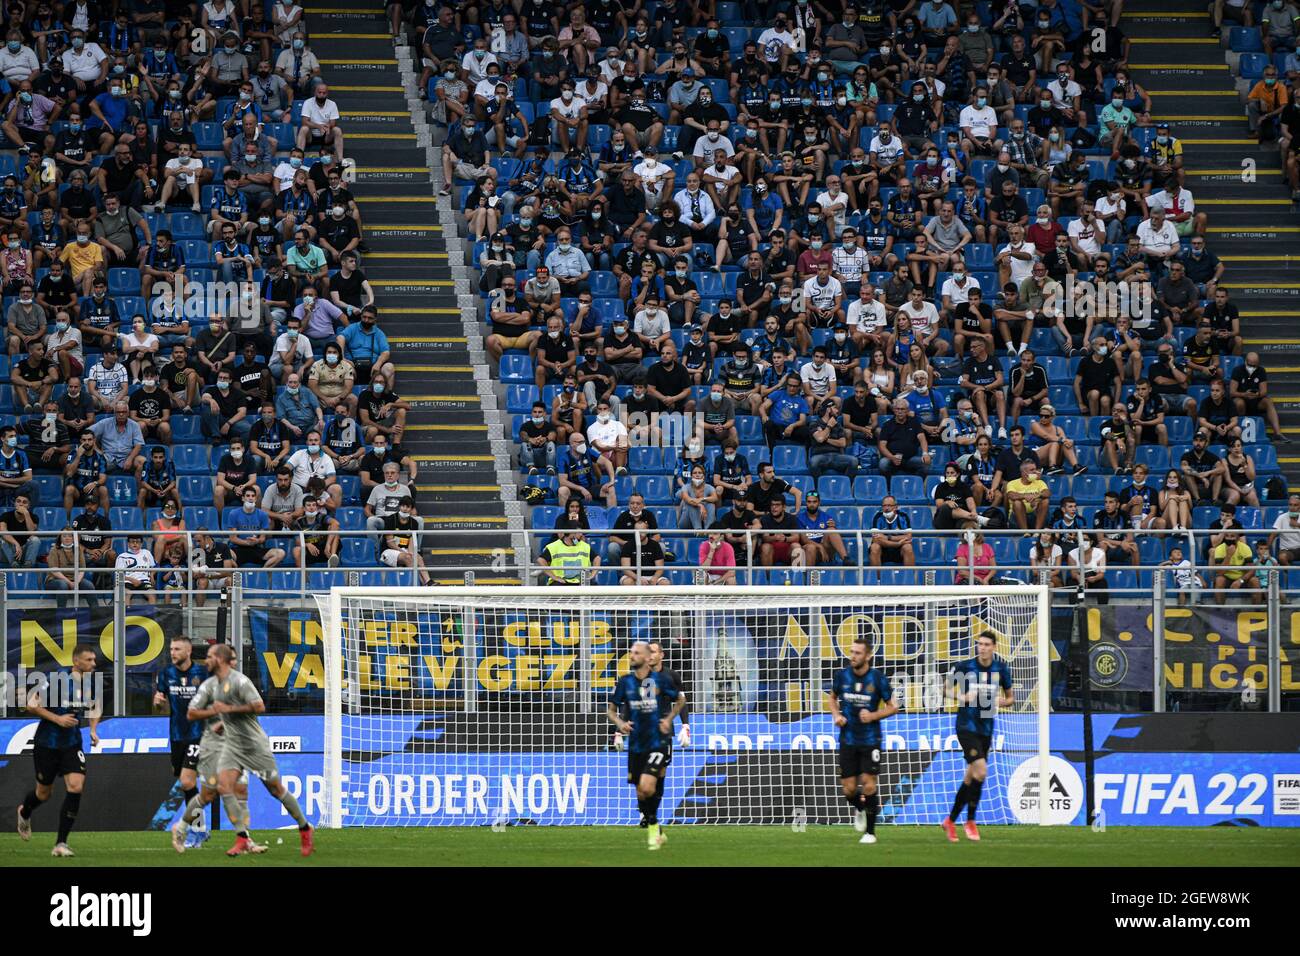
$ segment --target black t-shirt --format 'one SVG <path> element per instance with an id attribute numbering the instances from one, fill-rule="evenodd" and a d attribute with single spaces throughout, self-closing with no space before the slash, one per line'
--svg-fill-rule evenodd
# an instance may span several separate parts
<path id="1" fill-rule="evenodd" d="M 358 395 L 358 412 L 364 408 L 372 421 L 379 419 L 382 406 L 387 403 L 401 401 L 400 396 L 394 392 L 387 391 L 382 395 L 376 394 L 372 388 L 368 388 Z"/>
<path id="2" fill-rule="evenodd" d="M 642 537 L 640 550 L 640 567 L 644 570 L 652 570 L 656 567 L 656 563 L 665 559 L 664 551 L 660 543 L 649 537 Z M 635 568 L 637 563 L 634 556 L 624 553 L 623 560 L 628 561 L 631 567 Z"/>
<path id="3" fill-rule="evenodd" d="M 887 450 L 893 454 L 900 455 L 905 459 L 920 455 L 919 437 L 922 430 L 919 420 L 914 416 L 909 416 L 905 423 L 893 418 L 880 427 L 879 440 L 883 441 Z"/>
<path id="4" fill-rule="evenodd" d="M 974 385 L 988 385 L 993 383 L 1000 374 L 1000 364 L 996 359 L 989 357 L 982 362 L 977 361 L 973 356 L 966 360 L 963 366 L 963 376 L 970 380 Z"/>
<path id="5" fill-rule="evenodd" d="M 214 473 L 223 477 L 231 484 L 237 487 L 246 483 L 251 476 L 255 474 L 255 459 L 249 453 L 245 452 L 240 462 L 236 463 L 228 451 L 227 453 L 223 454 Z"/>
<path id="6" fill-rule="evenodd" d="M 1114 381 L 1119 373 L 1115 363 L 1106 356 L 1100 363 L 1090 357 L 1080 363 L 1076 375 L 1085 398 L 1089 391 L 1097 390 L 1103 393 L 1108 393 L 1112 391 Z"/>
<path id="7" fill-rule="evenodd" d="M 1020 478 L 1020 466 L 1024 461 L 1031 460 L 1038 464 L 1038 459 L 1035 451 L 1024 446 L 1019 453 L 1008 447 L 998 452 L 996 462 L 996 470 L 1002 473 L 1004 483 Z"/>
<path id="8" fill-rule="evenodd" d="M 1019 364 L 1012 368 L 1010 381 L 1013 388 L 1023 378 L 1025 379 L 1024 386 L 1021 392 L 1021 398 L 1028 398 L 1039 393 L 1048 388 L 1048 378 L 1043 368 L 1035 363 L 1026 374 Z"/>
<path id="9" fill-rule="evenodd" d="M 235 559 L 232 551 L 228 544 L 214 540 L 203 552 L 205 566 L 209 568 L 219 568 L 224 566 L 227 561 L 233 562 Z"/>
<path id="10" fill-rule="evenodd" d="M 630 102 L 618 112 L 615 118 L 620 125 L 629 123 L 639 132 L 644 132 L 654 124 L 661 121 L 660 116 L 649 103 L 644 102 L 639 105 Z"/>
<path id="11" fill-rule="evenodd" d="M 227 419 L 231 418 L 241 409 L 246 408 L 249 396 L 245 392 L 233 385 L 224 392 L 215 385 L 205 389 L 204 394 L 212 397 L 217 406 L 222 418 Z"/>
<path id="12" fill-rule="evenodd" d="M 36 291 L 42 295 L 47 303 L 57 306 L 63 306 L 71 302 L 76 288 L 75 284 L 69 273 L 65 271 L 57 277 L 51 273 L 47 273 L 38 283 Z"/>
<path id="13" fill-rule="evenodd" d="M 367 280 L 364 272 L 359 269 L 355 269 L 350 277 L 344 277 L 341 271 L 334 274 L 330 280 L 330 290 L 337 293 L 340 300 L 359 309 L 363 304 L 362 294 L 363 290 L 362 284 Z"/>
<path id="14" fill-rule="evenodd" d="M 366 474 L 376 483 L 380 483 L 384 481 L 382 468 L 384 464 L 390 462 L 401 464 L 401 457 L 390 447 L 386 447 L 382 456 L 376 455 L 373 450 L 366 453 L 362 458 L 359 465 L 360 472 Z"/>
<path id="15" fill-rule="evenodd" d="M 575 351 L 576 347 L 572 336 L 563 331 L 558 338 L 552 339 L 549 334 L 543 335 L 538 341 L 542 353 L 547 360 L 554 363 L 562 363 L 568 360 L 570 353 Z"/>
<path id="16" fill-rule="evenodd" d="M 775 476 L 769 489 L 763 489 L 761 482 L 755 482 L 751 484 L 747 492 L 747 498 L 755 514 L 766 517 L 770 509 L 770 503 L 774 498 L 783 497 L 788 494 L 792 487 L 787 481 Z"/>
<path id="17" fill-rule="evenodd" d="M 778 518 L 769 513 L 760 516 L 760 527 L 766 530 L 773 531 L 796 532 L 800 529 L 795 515 L 785 512 Z M 771 540 L 765 538 L 762 540 Z"/>
<path id="18" fill-rule="evenodd" d="M 1183 467 L 1187 467 L 1197 473 L 1204 473 L 1213 469 L 1220 461 L 1219 457 L 1207 449 L 1198 457 L 1194 449 L 1184 453 L 1181 457 L 1180 463 Z"/>
<path id="19" fill-rule="evenodd" d="M 1010 198 L 998 194 L 989 203 L 989 210 L 995 220 L 1002 223 L 1009 223 L 1020 222 L 1023 218 L 1028 216 L 1028 207 L 1026 201 L 1018 194 Z"/>
<path id="20" fill-rule="evenodd" d="M 1152 393 L 1156 395 L 1174 395 L 1185 394 L 1186 388 L 1177 382 L 1172 373 L 1172 359 L 1168 361 L 1163 361 L 1157 358 L 1148 369 L 1147 376 L 1151 383 Z"/>
<path id="21" fill-rule="evenodd" d="M 972 495 L 970 487 L 963 479 L 959 478 L 954 484 L 950 485 L 945 481 L 940 481 L 934 490 L 934 499 L 936 506 L 944 502 L 948 502 L 955 506 L 964 508 L 968 500 Z"/>
<path id="22" fill-rule="evenodd" d="M 105 535 L 97 532 L 112 532 L 112 527 L 106 516 L 98 512 L 92 515 L 84 511 L 72 519 L 71 526 L 74 530 L 81 532 L 80 541 L 83 548 L 91 550 L 97 550 L 104 546 Z"/>
<path id="23" fill-rule="evenodd" d="M 141 418 L 149 420 L 162 418 L 164 410 L 170 407 L 170 401 L 166 392 L 160 389 L 156 389 L 151 393 L 142 388 L 134 392 L 128 399 L 128 403 L 130 410 Z"/>
<path id="24" fill-rule="evenodd" d="M 1236 415 L 1235 406 L 1225 395 L 1224 400 L 1216 405 L 1211 396 L 1207 396 L 1201 403 L 1198 410 L 1198 417 L 1206 420 L 1215 425 L 1224 424 Z"/>
<path id="25" fill-rule="evenodd" d="M 675 362 L 671 370 L 660 361 L 651 366 L 646 377 L 647 386 L 654 388 L 662 395 L 669 398 L 690 388 L 691 380 L 684 366 L 679 362 Z"/>
<path id="26" fill-rule="evenodd" d="M 648 393 L 638 399 L 634 393 L 629 394 L 621 400 L 621 404 L 626 410 L 630 420 L 632 416 L 640 416 L 648 424 L 650 416 L 661 411 L 663 407 L 662 402 Z"/>
<path id="27" fill-rule="evenodd" d="M 1237 383 L 1238 392 L 1255 392 L 1260 390 L 1260 386 L 1267 382 L 1267 373 L 1262 366 L 1257 366 L 1253 371 L 1249 371 L 1243 363 L 1235 369 L 1231 376 L 1231 380 Z"/>
<path id="28" fill-rule="evenodd" d="M 678 220 L 670 222 L 665 219 L 660 219 L 651 230 L 648 238 L 665 248 L 676 248 L 682 246 L 691 231 Z"/>

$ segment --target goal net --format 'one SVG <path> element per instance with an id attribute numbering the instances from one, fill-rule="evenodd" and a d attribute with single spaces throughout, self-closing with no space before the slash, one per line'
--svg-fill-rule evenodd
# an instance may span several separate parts
<path id="1" fill-rule="evenodd" d="M 880 787 L 883 823 L 934 824 L 943 818 L 965 771 L 944 679 L 954 663 L 973 657 L 975 637 L 992 630 L 1014 676 L 1014 704 L 996 716 L 988 779 L 980 805 L 980 823 L 1040 823 L 1037 780 L 1047 767 L 1049 611 L 1045 587 L 1024 585 L 971 588 L 589 587 L 338 588 L 319 596 L 324 624 L 326 678 L 325 825 L 635 824 L 636 802 L 606 709 L 633 642 L 657 640 L 687 690 L 691 742 L 674 746 L 659 818 L 670 823 L 836 823 L 851 820 L 851 809 L 840 796 L 836 755 L 838 734 L 828 709 L 828 691 L 855 638 L 865 637 L 894 690 L 901 712 L 885 721 Z"/>

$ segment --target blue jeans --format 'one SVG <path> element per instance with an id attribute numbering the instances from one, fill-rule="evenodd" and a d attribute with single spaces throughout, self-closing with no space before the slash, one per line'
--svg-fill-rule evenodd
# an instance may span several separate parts
<path id="1" fill-rule="evenodd" d="M 843 452 L 814 455 L 809 459 L 809 469 L 814 478 L 820 478 L 823 473 L 830 472 L 837 473 L 852 477 L 856 474 L 858 462 L 855 458 Z"/>
<path id="2" fill-rule="evenodd" d="M 213 412 L 208 405 L 205 403 L 200 405 L 201 429 L 205 437 L 217 439 L 222 438 L 221 427 L 225 422 L 219 414 Z M 251 421 L 246 417 L 232 424 L 224 437 L 227 442 L 232 438 L 237 437 L 247 441 L 252 425 Z"/>
<path id="3" fill-rule="evenodd" d="M 22 539 L 23 552 L 20 560 L 15 547 L 8 542 L 0 539 L 0 561 L 4 567 L 16 567 L 31 568 L 35 566 L 40 552 L 39 538 L 34 537 Z"/>
<path id="4" fill-rule="evenodd" d="M 278 385 L 284 370 L 284 364 L 280 357 L 280 354 L 277 352 L 272 355 L 268 365 L 268 370 Z M 295 354 L 294 359 L 290 367 L 292 372 L 301 372 L 305 360 Z M 323 354 L 323 349 L 317 354 Z"/>
<path id="5" fill-rule="evenodd" d="M 537 468 L 543 470 L 556 467 L 556 450 L 554 442 L 547 442 L 543 447 L 535 447 L 525 443 L 520 445 L 518 460 L 521 468 Z"/>

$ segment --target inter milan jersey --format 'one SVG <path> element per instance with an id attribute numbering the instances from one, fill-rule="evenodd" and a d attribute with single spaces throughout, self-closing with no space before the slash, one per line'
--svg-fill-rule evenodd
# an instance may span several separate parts
<path id="1" fill-rule="evenodd" d="M 659 722 L 668 716 L 679 693 L 671 679 L 660 672 L 650 671 L 645 678 L 639 678 L 633 672 L 621 677 L 615 687 L 613 702 L 620 712 L 633 725 L 626 741 L 627 749 L 634 753 L 644 753 L 669 747 L 671 743 L 671 735 L 662 733 Z"/>
<path id="2" fill-rule="evenodd" d="M 980 664 L 978 658 L 973 658 L 954 665 L 948 676 L 948 683 L 958 697 L 962 699 L 972 690 L 977 692 L 973 701 L 960 703 L 957 709 L 955 728 L 957 733 L 971 733 L 986 737 L 992 737 L 1000 687 L 1009 691 L 1013 687 L 1010 669 L 1004 658 L 996 657 L 987 667 Z"/>
<path id="3" fill-rule="evenodd" d="M 63 727 L 47 719 L 40 720 L 33 737 L 33 744 L 39 747 L 53 749 L 82 749 L 81 724 L 97 706 L 94 689 L 93 674 L 80 674 L 69 671 L 52 676 L 42 705 L 54 715 L 74 715 L 78 722 L 73 727 Z"/>
<path id="4" fill-rule="evenodd" d="M 832 690 L 839 702 L 840 709 L 847 722 L 840 730 L 840 747 L 859 746 L 880 748 L 882 739 L 881 722 L 863 723 L 860 716 L 863 711 L 874 712 L 893 699 L 893 690 L 887 676 L 877 668 L 872 668 L 859 675 L 850 667 L 846 667 L 837 672 L 833 680 Z"/>
<path id="5" fill-rule="evenodd" d="M 193 663 L 184 671 L 170 664 L 158 673 L 156 690 L 168 698 L 170 711 L 169 724 L 170 741 L 175 742 L 190 742 L 199 740 L 203 730 L 202 722 L 189 720 L 187 715 L 190 702 L 200 686 L 210 675 L 203 665 Z"/>

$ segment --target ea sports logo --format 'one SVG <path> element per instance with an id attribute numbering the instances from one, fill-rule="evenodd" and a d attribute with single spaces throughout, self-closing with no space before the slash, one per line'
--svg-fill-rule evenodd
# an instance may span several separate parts
<path id="1" fill-rule="evenodd" d="M 1021 762 L 1013 772 L 1008 787 L 1008 798 L 1012 811 L 1018 822 L 1028 824 L 1039 824 L 1039 802 L 1045 800 L 1045 822 L 1049 825 L 1067 825 L 1072 823 L 1083 807 L 1084 790 L 1081 778 L 1073 766 L 1061 758 L 1053 755 L 1048 757 L 1048 775 L 1046 785 L 1040 786 L 1038 757 L 1031 757 Z"/>
<path id="2" fill-rule="evenodd" d="M 1093 647 L 1089 654 L 1089 662 L 1090 678 L 1094 685 L 1105 688 L 1112 688 L 1120 685 L 1126 676 L 1129 666 L 1127 655 L 1122 648 L 1112 642 L 1102 642 Z"/>

